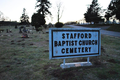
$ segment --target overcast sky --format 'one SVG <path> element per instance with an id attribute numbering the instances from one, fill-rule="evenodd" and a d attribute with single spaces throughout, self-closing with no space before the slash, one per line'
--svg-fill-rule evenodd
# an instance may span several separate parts
<path id="1" fill-rule="evenodd" d="M 49 0 L 52 4 L 52 6 L 50 10 L 52 13 L 52 17 L 54 18 L 52 18 L 49 16 L 46 17 L 47 23 L 51 22 L 53 23 L 57 22 L 57 10 L 56 6 L 58 2 L 61 2 L 62 4 L 62 8 L 60 9 L 64 11 L 63 12 L 62 16 L 60 20 L 62 22 L 72 21 L 76 21 L 84 18 L 84 13 L 86 12 L 87 8 L 88 5 L 91 4 L 92 0 Z M 4 13 L 4 15 L 8 17 L 13 21 L 18 21 L 19 23 L 20 19 L 21 14 L 22 16 L 23 8 L 27 9 L 26 10 L 26 12 L 29 17 L 30 17 L 29 21 L 31 21 L 31 17 L 34 12 L 36 12 L 35 8 L 36 2 L 36 0 L 0 0 L 0 11 Z M 108 6 L 111 0 L 98 0 L 98 2 L 103 9 L 107 9 Z"/>

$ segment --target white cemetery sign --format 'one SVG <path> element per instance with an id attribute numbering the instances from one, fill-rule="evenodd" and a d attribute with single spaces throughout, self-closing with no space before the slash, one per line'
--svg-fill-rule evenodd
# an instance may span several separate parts
<path id="1" fill-rule="evenodd" d="M 49 31 L 49 59 L 62 59 L 69 58 L 84 57 L 95 56 L 99 56 L 101 53 L 101 40 L 100 29 L 89 28 L 85 29 L 79 29 L 63 28 L 65 29 L 61 28 L 63 29 L 59 28 L 50 28 Z"/>

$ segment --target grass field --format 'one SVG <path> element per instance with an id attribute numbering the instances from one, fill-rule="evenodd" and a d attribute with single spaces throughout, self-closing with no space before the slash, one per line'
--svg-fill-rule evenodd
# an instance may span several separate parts
<path id="1" fill-rule="evenodd" d="M 76 26 L 80 26 L 89 27 L 93 28 L 98 27 L 111 26 L 110 24 L 93 24 L 85 25 L 84 25 L 81 24 Z"/>
<path id="2" fill-rule="evenodd" d="M 111 31 L 120 32 L 120 24 L 91 24 L 89 25 L 76 25 L 78 26 L 82 26 L 90 28 L 96 28 L 99 27 L 97 28 L 102 27 L 111 26 L 105 30 L 107 30 Z"/>
<path id="3" fill-rule="evenodd" d="M 106 30 L 113 31 L 120 32 L 120 25 L 112 25 Z"/>
<path id="4" fill-rule="evenodd" d="M 62 69 L 61 70 L 60 65 L 63 61 L 62 59 L 49 60 L 49 34 L 44 31 L 49 30 L 47 29 L 43 29 L 44 33 L 39 33 L 34 30 L 33 29 L 33 34 L 28 33 L 29 38 L 21 38 L 21 35 L 23 35 L 19 33 L 19 29 L 16 29 L 12 26 L 2 26 L 0 29 L 4 29 L 4 30 L 8 29 L 12 29 L 12 33 L 6 33 L 6 31 L 5 31 L 2 33 L 0 33 L 1 37 L 0 35 L 0 80 L 119 80 L 120 78 L 120 38 L 113 37 L 102 35 L 101 36 L 101 46 L 102 44 L 101 51 L 101 55 L 97 57 L 90 57 L 90 61 L 91 61 L 93 65 L 89 67 L 81 67 L 66 69 Z M 71 62 L 80 62 L 85 61 L 88 59 L 86 58 L 73 58 L 71 59 L 66 59 L 66 62 L 70 63 Z"/>

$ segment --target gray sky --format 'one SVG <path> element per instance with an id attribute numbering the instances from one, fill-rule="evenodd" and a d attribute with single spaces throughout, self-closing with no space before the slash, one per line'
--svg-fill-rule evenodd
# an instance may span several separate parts
<path id="1" fill-rule="evenodd" d="M 53 23 L 57 22 L 57 10 L 56 5 L 59 1 L 60 2 L 62 3 L 62 7 L 61 10 L 63 10 L 62 18 L 59 20 L 62 22 L 72 21 L 76 21 L 84 18 L 84 13 L 86 12 L 87 8 L 88 5 L 91 4 L 92 0 L 49 0 L 52 4 L 52 6 L 50 10 L 52 13 L 52 17 L 54 18 L 52 18 L 49 16 L 46 17 L 47 23 L 51 22 Z M 18 21 L 19 23 L 20 19 L 21 14 L 22 16 L 23 8 L 26 8 L 26 12 L 29 17 L 30 17 L 29 21 L 31 21 L 31 17 L 34 12 L 36 12 L 35 8 L 36 0 L 0 0 L 0 11 L 4 13 L 4 15 L 8 17 L 13 21 Z M 99 6 L 103 8 L 101 9 L 107 9 L 108 6 L 111 0 L 98 0 L 98 3 L 101 5 Z"/>

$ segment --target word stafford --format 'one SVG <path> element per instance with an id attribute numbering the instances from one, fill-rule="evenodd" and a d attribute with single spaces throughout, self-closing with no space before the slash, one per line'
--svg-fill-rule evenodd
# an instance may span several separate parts
<path id="1" fill-rule="evenodd" d="M 91 33 L 65 33 L 67 34 L 63 33 L 62 35 L 62 39 L 66 39 L 64 38 L 71 39 L 76 39 L 77 37 L 77 39 L 90 38 L 92 37 Z"/>
<path id="2" fill-rule="evenodd" d="M 96 46 L 98 45 L 98 40 L 96 39 L 94 39 L 93 35 L 94 37 L 94 35 L 90 33 L 77 33 L 73 32 L 75 33 L 64 33 L 60 34 L 63 35 L 59 38 L 60 40 L 59 41 L 57 40 L 54 41 L 54 47 L 59 47 L 60 50 L 62 54 L 66 54 L 77 53 L 88 53 L 92 51 L 92 48 L 94 48 L 93 45 Z"/>

